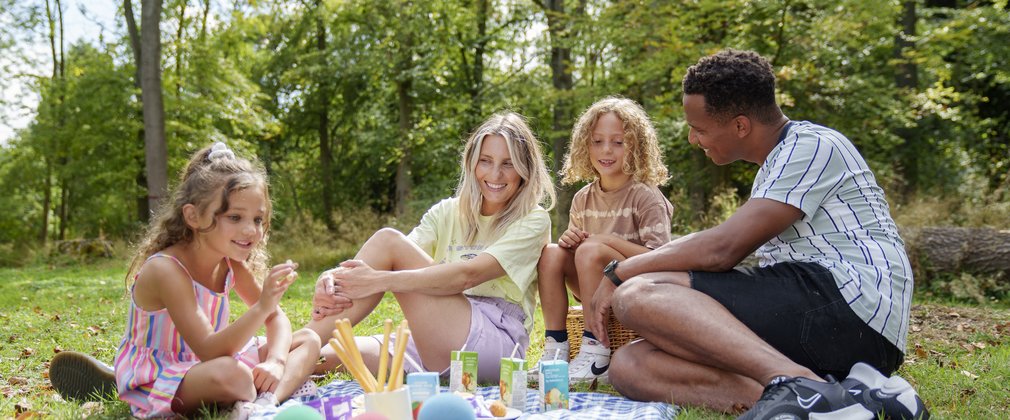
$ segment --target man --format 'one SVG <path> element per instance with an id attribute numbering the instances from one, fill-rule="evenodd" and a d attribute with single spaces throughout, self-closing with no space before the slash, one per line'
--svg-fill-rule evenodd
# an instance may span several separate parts
<path id="1" fill-rule="evenodd" d="M 901 377 L 885 378 L 903 362 L 913 284 L 911 267 L 882 191 L 866 163 L 850 141 L 836 131 L 807 122 L 788 120 L 775 102 L 775 76 L 769 63 L 754 52 L 728 50 L 703 58 L 688 70 L 683 81 L 685 119 L 690 127 L 689 142 L 700 147 L 715 164 L 723 165 L 742 160 L 760 165 L 749 200 L 723 224 L 683 237 L 648 253 L 611 263 L 604 272 L 605 280 L 593 298 L 590 329 L 608 345 L 603 317 L 612 306 L 616 319 L 645 338 L 615 352 L 609 376 L 615 388 L 630 398 L 699 405 L 729 412 L 752 407 L 742 418 L 768 418 L 786 413 L 805 419 L 811 413 L 831 413 L 852 418 L 872 418 L 871 411 L 900 417 L 929 418 L 912 387 L 882 386 L 885 381 L 908 385 Z M 761 267 L 733 268 L 756 249 Z M 829 376 L 844 378 L 852 367 L 848 380 L 838 383 Z M 912 407 L 899 404 L 914 395 Z M 893 394 L 875 392 L 881 386 Z"/>

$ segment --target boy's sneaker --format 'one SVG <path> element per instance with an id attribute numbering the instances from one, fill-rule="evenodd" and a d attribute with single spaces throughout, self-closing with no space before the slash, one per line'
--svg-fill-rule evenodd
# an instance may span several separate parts
<path id="1" fill-rule="evenodd" d="M 104 396 L 117 394 L 116 380 L 113 368 L 86 354 L 70 351 L 64 351 L 56 354 L 50 363 L 49 372 L 49 378 L 54 388 L 65 400 L 94 401 L 101 401 Z"/>
<path id="2" fill-rule="evenodd" d="M 921 420 L 926 420 L 931 417 L 923 402 L 909 383 L 904 379 L 897 375 L 887 378 L 870 365 L 860 362 L 852 367 L 849 376 L 840 383 L 853 397 L 857 401 L 873 413 L 882 414 L 884 419 Z"/>
<path id="3" fill-rule="evenodd" d="M 558 342 L 552 337 L 546 337 L 544 343 L 544 349 L 540 361 L 562 360 L 569 361 L 570 344 L 567 340 L 563 342 Z M 539 373 L 539 362 L 527 371 L 528 378 L 535 379 Z"/>
<path id="4" fill-rule="evenodd" d="M 569 366 L 569 378 L 570 382 L 589 382 L 598 378 L 606 382 L 607 374 L 610 362 L 611 350 L 598 341 L 587 337 L 582 337 L 582 342 L 578 353 Z"/>
<path id="5" fill-rule="evenodd" d="M 834 419 L 859 420 L 870 420 L 874 418 L 872 413 L 852 398 L 840 384 L 829 377 L 829 382 L 821 382 L 802 377 L 783 377 L 775 378 L 765 389 L 761 397 L 750 410 L 737 419 L 778 420 Z"/>

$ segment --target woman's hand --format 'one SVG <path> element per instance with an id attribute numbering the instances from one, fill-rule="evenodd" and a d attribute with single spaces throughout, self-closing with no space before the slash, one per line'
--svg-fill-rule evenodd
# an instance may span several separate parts
<path id="1" fill-rule="evenodd" d="M 263 286 L 258 302 L 263 308 L 272 311 L 277 307 L 281 298 L 288 288 L 297 279 L 297 273 L 295 270 L 298 265 L 289 260 L 285 263 L 276 265 L 272 268 L 264 282 Z"/>
<path id="2" fill-rule="evenodd" d="M 255 388 L 259 393 L 266 392 L 275 392 L 285 370 L 285 366 L 275 361 L 267 361 L 255 365 L 252 372 Z"/>
<path id="3" fill-rule="evenodd" d="M 558 245 L 563 248 L 573 250 L 579 246 L 583 241 L 589 238 L 590 234 L 579 229 L 575 228 L 570 228 L 561 235 L 558 240 Z"/>
<path id="4" fill-rule="evenodd" d="M 358 299 L 384 292 L 381 283 L 382 278 L 385 274 L 385 272 L 376 271 L 363 261 L 359 260 L 349 260 L 341 263 L 339 268 L 332 272 L 335 286 L 339 289 L 339 293 L 344 295 L 352 299 Z"/>
<path id="5" fill-rule="evenodd" d="M 312 300 L 313 306 L 313 310 L 311 316 L 313 320 L 317 321 L 329 316 L 338 314 L 348 309 L 353 306 L 352 300 L 344 294 L 340 293 L 332 275 L 335 271 L 344 269 L 339 267 L 334 269 L 328 270 L 322 273 L 317 280 L 314 293 Z"/>

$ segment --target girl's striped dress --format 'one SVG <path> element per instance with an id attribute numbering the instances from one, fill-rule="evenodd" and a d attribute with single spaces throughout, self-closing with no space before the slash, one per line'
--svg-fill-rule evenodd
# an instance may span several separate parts
<path id="1" fill-rule="evenodd" d="M 126 330 L 115 360 L 115 372 L 120 399 L 128 403 L 136 417 L 154 417 L 173 416 L 172 401 L 183 378 L 189 369 L 201 362 L 181 337 L 166 309 L 146 311 L 137 306 L 133 298 L 135 283 L 131 290 L 131 302 Z M 169 255 L 159 253 L 147 258 L 167 257 L 179 264 L 191 279 L 198 306 L 210 321 L 214 332 L 219 331 L 229 324 L 229 294 L 234 285 L 233 272 L 229 258 L 224 291 L 220 293 L 210 290 L 197 282 L 179 260 Z M 234 357 L 251 368 L 260 362 L 255 337 Z"/>

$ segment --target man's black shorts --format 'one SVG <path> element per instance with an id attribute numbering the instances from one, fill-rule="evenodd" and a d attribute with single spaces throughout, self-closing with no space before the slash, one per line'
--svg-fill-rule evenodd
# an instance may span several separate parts
<path id="1" fill-rule="evenodd" d="M 868 326 L 850 308 L 842 296 L 829 270 L 815 263 L 780 263 L 767 267 L 745 267 L 726 272 L 690 272 L 692 287 L 710 296 L 722 304 L 738 319 L 756 334 L 793 361 L 810 369 L 821 376 L 830 374 L 840 380 L 846 377 L 852 365 L 858 362 L 870 364 L 888 376 L 903 362 L 903 354 L 883 336 Z"/>

